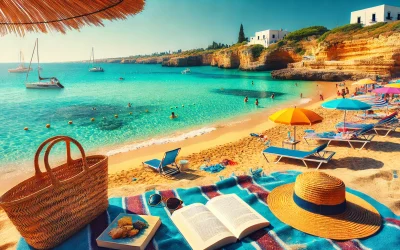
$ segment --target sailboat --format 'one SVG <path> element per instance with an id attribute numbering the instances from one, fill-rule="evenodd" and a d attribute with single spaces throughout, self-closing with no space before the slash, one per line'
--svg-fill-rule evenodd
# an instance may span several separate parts
<path id="1" fill-rule="evenodd" d="M 13 69 L 8 69 L 8 72 L 11 73 L 24 73 L 28 72 L 32 70 L 32 68 L 26 68 L 24 65 L 24 59 L 22 51 L 20 51 L 19 58 L 19 63 L 20 63 L 18 67 Z"/>
<path id="2" fill-rule="evenodd" d="M 29 66 L 31 65 L 35 49 L 37 49 L 38 70 L 38 76 L 39 80 L 38 82 L 30 83 L 27 82 L 25 84 L 27 89 L 55 89 L 64 88 L 56 77 L 41 77 L 40 74 L 40 68 L 41 70 L 39 59 L 39 48 L 38 39 L 36 39 L 35 45 L 32 54 L 31 60 Z M 28 70 L 26 77 L 26 81 L 27 81 L 29 75 L 29 71 Z"/>
<path id="3" fill-rule="evenodd" d="M 94 66 L 95 59 L 94 58 L 94 50 L 92 46 L 92 52 L 90 60 L 92 61 L 92 68 L 89 69 L 89 72 L 104 72 L 104 69 L 103 68 L 98 66 Z"/>

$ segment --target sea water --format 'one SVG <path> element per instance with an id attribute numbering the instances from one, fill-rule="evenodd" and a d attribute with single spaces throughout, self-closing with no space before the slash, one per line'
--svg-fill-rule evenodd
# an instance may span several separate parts
<path id="1" fill-rule="evenodd" d="M 219 121 L 262 110 L 299 98 L 301 92 L 306 96 L 313 86 L 312 82 L 298 82 L 297 88 L 294 81 L 281 81 L 272 79 L 269 72 L 245 72 L 237 70 L 226 70 L 213 67 L 191 67 L 191 74 L 181 74 L 182 68 L 163 67 L 158 65 L 124 64 L 101 64 L 105 72 L 88 72 L 89 64 L 77 63 L 42 64 L 41 77 L 57 77 L 65 89 L 25 89 L 26 74 L 8 73 L 7 69 L 18 66 L 14 64 L 0 64 L 0 170 L 15 169 L 27 162 L 31 163 L 36 150 L 42 141 L 54 135 L 68 135 L 79 141 L 87 151 L 93 153 L 97 152 L 113 154 L 150 145 L 182 140 L 209 132 L 215 129 L 212 124 Z M 34 70 L 28 75 L 28 82 L 36 82 L 38 73 L 34 64 Z M 170 119 L 171 112 L 175 112 L 177 119 Z M 56 148 L 55 154 L 63 152 L 62 148 Z M 246 105 L 243 100 L 246 96 L 250 99 Z M 259 101 L 258 107 L 254 104 L 256 97 Z M 270 97 L 272 93 L 276 94 L 273 101 Z M 50 128 L 46 128 L 46 124 L 50 124 Z"/>

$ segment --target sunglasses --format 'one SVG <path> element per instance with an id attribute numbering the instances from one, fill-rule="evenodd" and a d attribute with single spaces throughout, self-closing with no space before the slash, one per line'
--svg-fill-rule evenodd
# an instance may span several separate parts
<path id="1" fill-rule="evenodd" d="M 167 208 L 171 210 L 175 210 L 179 208 L 179 207 L 183 202 L 183 201 L 177 198 L 171 197 L 173 198 L 169 198 L 164 202 L 164 198 L 159 194 L 153 194 L 149 197 L 148 204 L 151 206 L 156 206 L 160 204 L 163 201 Z"/>

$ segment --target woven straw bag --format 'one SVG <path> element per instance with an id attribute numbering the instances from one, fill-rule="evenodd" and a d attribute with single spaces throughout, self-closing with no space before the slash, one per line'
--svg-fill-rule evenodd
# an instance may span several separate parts
<path id="1" fill-rule="evenodd" d="M 39 147 L 34 158 L 35 175 L 19 184 L 0 197 L 0 205 L 5 211 L 10 219 L 30 246 L 39 249 L 51 248 L 61 243 L 86 225 L 107 209 L 108 205 L 107 187 L 108 183 L 108 157 L 102 155 L 86 156 L 82 146 L 75 140 L 66 136 L 57 136 L 46 140 Z M 54 145 L 62 141 L 66 143 L 67 163 L 51 169 L 48 161 L 49 153 Z M 71 142 L 77 146 L 83 158 L 72 160 L 70 146 Z M 41 151 L 48 145 L 44 155 L 44 164 L 47 172 L 41 172 L 39 165 L 39 158 Z"/>

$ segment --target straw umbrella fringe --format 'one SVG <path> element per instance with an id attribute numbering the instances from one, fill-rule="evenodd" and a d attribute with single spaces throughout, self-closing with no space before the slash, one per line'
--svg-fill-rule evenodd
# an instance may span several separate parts
<path id="1" fill-rule="evenodd" d="M 134 15 L 142 11 L 145 3 L 144 0 L 49 0 L 0 0 L 0 35 L 5 35 L 10 33 L 14 33 L 20 36 L 24 36 L 28 32 L 41 32 L 45 33 L 54 31 L 64 33 L 68 30 L 74 29 L 78 30 L 85 25 L 103 26 L 103 20 L 125 19 L 129 16 Z"/>

